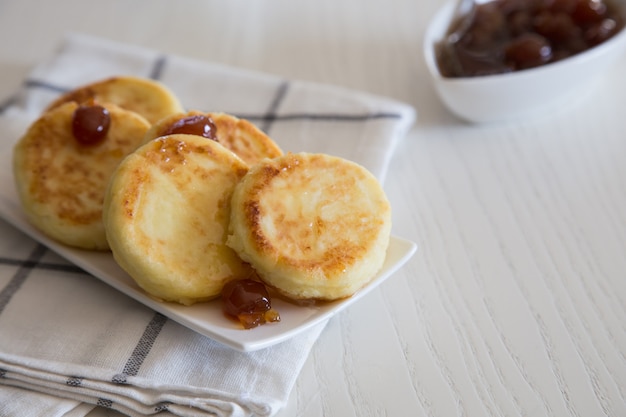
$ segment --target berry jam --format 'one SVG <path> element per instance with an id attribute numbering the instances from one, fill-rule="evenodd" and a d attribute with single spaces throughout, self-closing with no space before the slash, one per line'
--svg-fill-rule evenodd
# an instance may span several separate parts
<path id="1" fill-rule="evenodd" d="M 203 115 L 193 115 L 178 120 L 162 133 L 162 136 L 174 134 L 187 134 L 206 137 L 205 138 L 217 141 L 216 133 L 217 129 L 216 125 L 210 117 Z"/>
<path id="2" fill-rule="evenodd" d="M 268 322 L 276 322 L 280 321 L 279 313 L 272 309 L 270 296 L 265 286 L 260 282 L 250 279 L 243 279 L 229 282 L 224 287 L 221 293 L 223 304 L 223 309 L 226 314 L 232 317 L 237 318 L 244 328 L 248 329 L 253 328 Z"/>
<path id="3" fill-rule="evenodd" d="M 487 3 L 477 5 L 473 12 L 451 25 L 445 41 L 440 44 L 437 53 L 438 65 L 443 76 L 450 77 L 468 77 L 512 72 L 549 64 L 585 51 L 609 39 L 619 32 L 624 26 L 624 17 L 619 14 L 617 6 L 609 0 L 494 0 Z"/>
<path id="4" fill-rule="evenodd" d="M 96 145 L 104 140 L 110 128 L 111 120 L 109 111 L 105 108 L 99 105 L 92 103 L 79 105 L 74 112 L 72 119 L 72 133 L 77 142 L 83 145 Z"/>

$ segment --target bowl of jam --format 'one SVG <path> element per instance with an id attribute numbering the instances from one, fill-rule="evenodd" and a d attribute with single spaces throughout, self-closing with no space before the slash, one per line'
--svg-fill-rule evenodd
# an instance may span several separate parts
<path id="1" fill-rule="evenodd" d="M 516 119 L 559 110 L 583 98 L 612 63 L 621 57 L 626 49 L 626 32 L 624 28 L 626 13 L 626 0 L 493 0 L 477 3 L 471 12 L 453 21 L 455 2 L 447 3 L 434 17 L 424 35 L 424 56 L 436 90 L 444 104 L 455 114 L 466 121 L 480 123 Z"/>

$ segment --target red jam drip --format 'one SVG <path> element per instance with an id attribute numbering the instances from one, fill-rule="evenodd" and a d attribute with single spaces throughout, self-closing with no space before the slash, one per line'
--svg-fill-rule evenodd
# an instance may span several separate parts
<path id="1" fill-rule="evenodd" d="M 243 279 L 229 282 L 224 286 L 221 295 L 223 303 L 223 309 L 226 314 L 232 317 L 237 318 L 244 328 L 248 329 L 253 328 L 268 322 L 276 322 L 280 321 L 280 317 L 278 313 L 272 309 L 270 296 L 265 286 L 260 282 L 250 279 Z"/>
<path id="2" fill-rule="evenodd" d="M 466 77 L 505 73 L 546 65 L 580 53 L 608 40 L 620 31 L 624 25 L 624 16 L 621 16 L 617 6 L 609 0 L 495 0 L 476 6 L 475 11 L 451 25 L 446 39 L 438 48 L 438 64 L 442 75 L 449 77 Z"/>
<path id="3" fill-rule="evenodd" d="M 210 117 L 203 115 L 193 115 L 180 119 L 175 122 L 167 129 L 163 132 L 162 136 L 174 134 L 187 134 L 206 137 L 205 138 L 217 141 L 217 135 L 216 137 L 217 128 L 214 122 Z"/>
<path id="4" fill-rule="evenodd" d="M 105 108 L 99 105 L 92 103 L 78 105 L 73 114 L 71 126 L 73 135 L 77 142 L 83 145 L 96 145 L 104 140 L 110 128 L 111 120 L 109 111 Z"/>

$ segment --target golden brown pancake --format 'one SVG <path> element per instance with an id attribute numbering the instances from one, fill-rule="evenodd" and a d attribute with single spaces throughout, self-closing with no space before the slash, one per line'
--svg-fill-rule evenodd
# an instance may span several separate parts
<path id="1" fill-rule="evenodd" d="M 390 237 L 391 221 L 391 209 L 384 192 L 375 177 L 361 166 L 341 158 L 322 154 L 299 153 L 286 155 L 270 160 L 266 159 L 252 167 L 235 189 L 231 203 L 230 233 L 227 242 L 242 258 L 253 266 L 263 281 L 289 298 L 297 300 L 334 300 L 350 296 L 369 282 L 382 267 Z"/>
<path id="2" fill-rule="evenodd" d="M 44 114 L 33 123 L 14 148 L 13 167 L 17 190 L 26 215 L 30 222 L 51 238 L 68 245 L 86 249 L 107 250 L 108 246 L 102 222 L 102 206 L 106 187 L 110 176 L 121 160 L 138 146 L 150 125 L 143 117 L 112 104 L 102 104 L 110 113 L 111 125 L 103 141 L 97 144 L 85 145 L 78 142 L 72 132 L 72 118 L 78 106 L 75 102 L 67 102 Z"/>
<path id="3" fill-rule="evenodd" d="M 104 206 L 104 220 L 108 238 L 115 259 L 144 290 L 155 298 L 188 305 L 218 297 L 225 282 L 250 276 L 253 272 L 225 243 L 230 215 L 230 199 L 235 186 L 248 170 L 247 165 L 234 154 L 216 142 L 199 136 L 176 134 L 158 138 L 143 145 L 121 163 L 112 178 L 106 196 Z"/>
<path id="4" fill-rule="evenodd" d="M 249 165 L 252 165 L 264 158 L 273 158 L 282 155 L 282 151 L 274 141 L 257 127 L 249 121 L 224 113 L 215 113 L 195 111 L 171 115 L 162 119 L 153 125 L 146 135 L 145 142 L 166 134 L 175 123 L 184 119 L 196 116 L 205 116 L 210 118 L 214 122 L 216 129 L 216 138 L 218 142 L 236 154 Z"/>
<path id="5" fill-rule="evenodd" d="M 47 111 L 71 100 L 81 104 L 91 100 L 98 102 L 107 102 L 115 104 L 125 109 L 138 113 L 152 124 L 168 115 L 184 111 L 182 106 L 176 96 L 164 85 L 156 81 L 143 78 L 127 76 L 119 76 L 102 80 L 82 86 L 64 94 L 49 105 Z"/>

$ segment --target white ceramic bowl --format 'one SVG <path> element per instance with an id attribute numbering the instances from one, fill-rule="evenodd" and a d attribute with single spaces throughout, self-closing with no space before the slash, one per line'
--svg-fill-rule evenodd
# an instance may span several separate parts
<path id="1" fill-rule="evenodd" d="M 435 88 L 444 104 L 455 114 L 465 120 L 476 123 L 492 122 L 522 118 L 554 111 L 562 108 L 584 96 L 606 69 L 622 55 L 626 49 L 626 30 L 624 29 L 607 41 L 584 52 L 558 62 L 539 67 L 511 73 L 477 77 L 451 78 L 442 77 L 438 69 L 435 56 L 435 46 L 443 37 L 447 29 L 454 7 L 454 2 L 450 2 L 437 12 L 425 33 L 423 48 L 427 66 Z M 621 13 L 626 13 L 626 0 L 620 0 Z"/>

